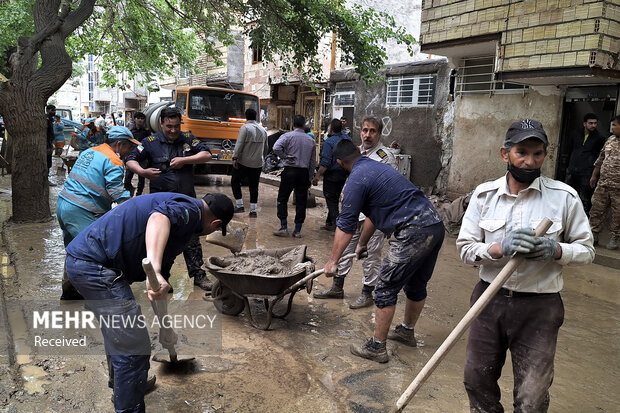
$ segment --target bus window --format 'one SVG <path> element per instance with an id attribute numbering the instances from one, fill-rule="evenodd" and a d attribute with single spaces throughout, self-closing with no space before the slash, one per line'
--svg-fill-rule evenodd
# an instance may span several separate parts
<path id="1" fill-rule="evenodd" d="M 187 98 L 187 94 L 185 93 L 179 93 L 177 96 L 176 103 L 176 107 L 181 110 L 182 114 L 186 115 Z"/>
<path id="2" fill-rule="evenodd" d="M 220 121 L 221 122 L 232 121 L 245 122 L 245 109 L 252 108 L 259 112 L 258 99 L 254 96 L 227 91 L 209 90 L 194 89 L 190 91 L 189 100 L 189 106 L 187 115 L 190 119 Z"/>

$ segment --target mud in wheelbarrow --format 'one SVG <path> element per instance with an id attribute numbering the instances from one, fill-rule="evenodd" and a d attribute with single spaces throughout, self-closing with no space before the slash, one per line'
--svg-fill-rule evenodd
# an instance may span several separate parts
<path id="1" fill-rule="evenodd" d="M 237 315 L 245 309 L 252 325 L 256 328 L 265 330 L 269 329 L 273 318 L 285 318 L 291 311 L 293 299 L 297 291 L 304 289 L 311 291 L 313 278 L 301 283 L 299 282 L 314 270 L 314 263 L 312 259 L 306 256 L 306 245 L 277 249 L 262 249 L 250 250 L 239 253 L 222 256 L 212 256 L 207 258 L 206 267 L 217 280 L 213 286 L 210 299 L 220 313 L 231 315 Z M 266 320 L 260 323 L 252 313 L 249 298 L 259 299 L 263 301 L 266 311 Z M 276 274 L 263 274 L 270 269 L 266 267 L 261 267 L 261 262 L 266 261 L 265 257 L 269 257 L 270 261 L 279 263 L 287 271 Z M 249 272 L 245 272 L 241 269 L 235 269 L 234 263 L 241 259 L 247 262 L 253 262 Z M 282 313 L 276 312 L 274 307 L 287 295 L 289 295 L 286 311 Z"/>

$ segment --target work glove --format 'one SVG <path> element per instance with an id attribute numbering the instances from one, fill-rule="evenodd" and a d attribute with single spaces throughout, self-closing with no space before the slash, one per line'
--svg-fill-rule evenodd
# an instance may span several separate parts
<path id="1" fill-rule="evenodd" d="M 550 238 L 545 236 L 537 238 L 539 242 L 531 251 L 531 252 L 523 256 L 527 259 L 535 261 L 542 261 L 550 259 L 554 257 L 558 249 L 557 242 Z"/>
<path id="2" fill-rule="evenodd" d="M 540 242 L 535 236 L 535 231 L 531 228 L 521 228 L 508 233 L 501 243 L 501 251 L 504 256 L 511 256 L 515 253 L 527 254 L 533 251 L 534 247 Z"/>

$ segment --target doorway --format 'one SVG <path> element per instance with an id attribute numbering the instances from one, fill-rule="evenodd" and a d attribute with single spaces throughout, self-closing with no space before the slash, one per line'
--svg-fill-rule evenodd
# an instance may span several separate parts
<path id="1" fill-rule="evenodd" d="M 555 175 L 555 179 L 565 182 L 566 176 L 566 172 L 570 158 L 570 146 L 569 139 L 573 131 L 583 127 L 583 117 L 588 113 L 595 113 L 599 118 L 597 130 L 605 137 L 610 136 L 610 122 L 616 114 L 618 110 L 618 101 L 620 86 L 594 86 L 592 87 L 580 87 L 568 88 L 566 94 L 563 108 L 562 121 Z"/>

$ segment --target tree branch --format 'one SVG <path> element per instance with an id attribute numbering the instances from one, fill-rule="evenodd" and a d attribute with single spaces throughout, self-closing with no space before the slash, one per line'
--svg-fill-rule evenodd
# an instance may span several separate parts
<path id="1" fill-rule="evenodd" d="M 97 0 L 81 0 L 80 4 L 77 9 L 70 13 L 64 22 L 61 28 L 61 33 L 64 39 L 72 33 L 81 25 L 92 15 L 96 1 Z M 70 0 L 65 0 L 66 3 L 70 3 Z M 71 7 L 66 7 L 69 9 Z"/>

